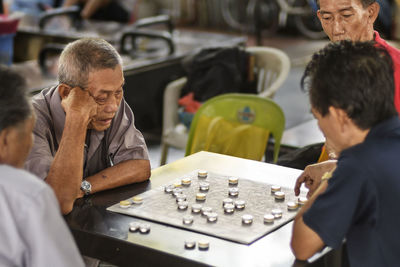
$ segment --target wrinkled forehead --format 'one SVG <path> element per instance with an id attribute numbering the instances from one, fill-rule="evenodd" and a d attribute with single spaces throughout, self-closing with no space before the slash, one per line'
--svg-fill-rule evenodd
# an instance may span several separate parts
<path id="1" fill-rule="evenodd" d="M 112 69 L 110 68 L 91 71 L 89 74 L 88 84 L 88 88 L 93 90 L 100 91 L 100 90 L 105 91 L 114 91 L 119 89 L 123 86 L 124 82 L 124 77 L 122 69 L 120 65 L 119 65 Z"/>
<path id="2" fill-rule="evenodd" d="M 320 10 L 325 10 L 325 9 L 329 10 L 332 9 L 335 11 L 337 11 L 341 9 L 364 9 L 363 5 L 362 0 L 319 0 L 319 6 Z"/>

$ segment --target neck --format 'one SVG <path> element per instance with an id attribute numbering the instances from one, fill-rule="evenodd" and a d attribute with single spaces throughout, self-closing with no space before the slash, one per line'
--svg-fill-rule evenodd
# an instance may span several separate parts
<path id="1" fill-rule="evenodd" d="M 373 27 L 371 27 L 369 31 L 365 32 L 365 34 L 361 37 L 360 41 L 364 42 L 367 41 L 374 41 L 375 39 L 375 33 Z"/>
<path id="2" fill-rule="evenodd" d="M 348 136 L 347 141 L 344 148 L 342 149 L 346 149 L 364 142 L 364 141 L 370 130 L 371 129 L 363 130 L 359 129 L 358 127 L 354 126 L 356 129 Z"/>

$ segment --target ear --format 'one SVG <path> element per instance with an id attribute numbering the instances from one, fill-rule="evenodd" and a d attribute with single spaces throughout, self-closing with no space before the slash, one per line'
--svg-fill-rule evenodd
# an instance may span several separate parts
<path id="1" fill-rule="evenodd" d="M 10 128 L 5 128 L 7 129 L 3 129 L 0 133 L 0 163 L 5 163 L 8 155 L 9 146 L 9 142 Z"/>
<path id="2" fill-rule="evenodd" d="M 329 108 L 329 112 L 332 117 L 335 121 L 337 125 L 340 129 L 340 132 L 345 132 L 349 122 L 350 122 L 350 120 L 346 112 L 343 110 L 342 109 L 331 106 Z"/>
<path id="3" fill-rule="evenodd" d="M 372 24 L 375 22 L 378 16 L 380 8 L 380 4 L 379 6 L 378 2 L 374 2 L 367 7 L 368 17 L 369 22 Z"/>
<path id="4" fill-rule="evenodd" d="M 68 97 L 69 94 L 72 88 L 69 86 L 65 84 L 62 83 L 58 85 L 58 91 L 60 96 L 62 100 Z"/>
<path id="5" fill-rule="evenodd" d="M 319 19 L 322 24 L 322 16 L 319 9 L 317 11 L 317 16 Z"/>

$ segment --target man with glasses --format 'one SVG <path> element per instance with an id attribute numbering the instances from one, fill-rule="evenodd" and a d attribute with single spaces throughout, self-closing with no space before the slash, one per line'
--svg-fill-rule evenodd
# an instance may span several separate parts
<path id="1" fill-rule="evenodd" d="M 86 38 L 68 44 L 60 56 L 58 72 L 59 85 L 46 89 L 34 97 L 33 104 L 37 119 L 34 130 L 35 139 L 33 148 L 28 158 L 25 168 L 45 180 L 54 190 L 64 215 L 72 210 L 74 201 L 86 195 L 128 184 L 147 180 L 150 176 L 150 166 L 147 149 L 143 136 L 134 126 L 134 117 L 132 111 L 123 98 L 123 90 L 124 80 L 121 57 L 111 45 L 102 39 Z"/>

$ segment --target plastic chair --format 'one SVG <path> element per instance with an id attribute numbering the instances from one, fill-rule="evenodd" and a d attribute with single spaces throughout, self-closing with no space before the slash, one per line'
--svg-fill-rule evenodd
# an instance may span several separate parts
<path id="1" fill-rule="evenodd" d="M 287 55 L 282 51 L 278 49 L 269 47 L 249 47 L 245 50 L 255 55 L 255 66 L 258 70 L 257 92 L 259 96 L 267 98 L 273 98 L 274 95 L 286 79 L 289 73 L 290 67 L 290 61 Z M 163 120 L 161 150 L 161 156 L 160 165 L 165 165 L 168 152 L 170 146 L 182 149 L 185 149 L 188 138 L 188 134 L 185 127 L 179 124 L 178 113 L 178 101 L 181 90 L 187 81 L 186 77 L 183 77 L 168 84 L 164 92 L 163 109 Z"/>
<path id="2" fill-rule="evenodd" d="M 273 161 L 277 162 L 280 144 L 285 124 L 285 119 L 282 109 L 272 100 L 251 94 L 225 94 L 214 97 L 205 102 L 196 113 L 191 125 L 186 150 L 186 156 L 203 150 L 213 152 L 255 160 L 261 160 L 265 152 L 270 133 L 274 138 L 274 144 Z"/>

